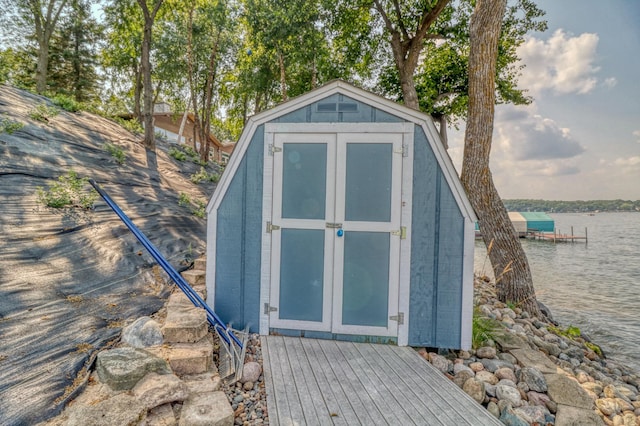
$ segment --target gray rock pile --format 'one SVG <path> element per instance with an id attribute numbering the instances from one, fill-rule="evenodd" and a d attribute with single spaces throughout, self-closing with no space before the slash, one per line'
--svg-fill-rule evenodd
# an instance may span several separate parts
<path id="1" fill-rule="evenodd" d="M 233 426 L 234 414 L 226 394 L 222 391 L 221 380 L 213 362 L 214 338 L 210 331 L 205 312 L 200 308 L 195 308 L 179 290 L 171 295 L 163 311 L 157 315 L 162 324 L 148 317 L 140 318 L 125 328 L 118 347 L 99 352 L 96 359 L 95 370 L 89 377 L 88 383 L 83 393 L 66 407 L 63 414 L 45 424 L 49 425 L 84 426 L 118 426 L 129 425 L 152 426 Z M 204 298 L 204 261 L 198 261 L 196 266 L 200 272 L 189 271 L 184 276 Z"/>
<path id="2" fill-rule="evenodd" d="M 421 355 L 459 386 L 471 397 L 507 425 L 519 426 L 538 425 L 595 425 L 640 426 L 640 379 L 638 375 L 621 365 L 603 357 L 599 348 L 577 333 L 569 333 L 544 319 L 532 317 L 525 311 L 509 307 L 497 300 L 494 285 L 485 280 L 475 279 L 475 305 L 479 314 L 502 325 L 483 346 L 471 351 L 462 351 L 444 355 L 420 349 Z"/>

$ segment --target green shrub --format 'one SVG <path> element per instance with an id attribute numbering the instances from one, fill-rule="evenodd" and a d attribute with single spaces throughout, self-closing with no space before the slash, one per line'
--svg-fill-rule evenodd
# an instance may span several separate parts
<path id="1" fill-rule="evenodd" d="M 25 124 L 10 119 L 6 117 L 0 117 L 0 133 L 12 134 L 17 131 L 23 128 Z"/>
<path id="2" fill-rule="evenodd" d="M 192 201 L 189 195 L 183 192 L 182 191 L 179 195 L 178 205 L 182 207 L 188 208 L 192 214 L 200 218 L 204 218 L 206 213 L 206 201 L 200 200 L 199 199 L 192 202 Z"/>
<path id="3" fill-rule="evenodd" d="M 199 172 L 196 173 L 191 175 L 190 179 L 193 183 L 197 184 L 203 181 L 218 182 L 220 178 L 219 174 L 213 173 L 208 173 L 205 169 L 204 167 L 201 167 Z"/>
<path id="4" fill-rule="evenodd" d="M 484 316 L 476 309 L 474 312 L 472 323 L 472 347 L 476 349 L 485 345 L 490 342 L 495 340 L 495 336 L 503 330 L 503 327 L 500 322 L 494 319 Z"/>
<path id="5" fill-rule="evenodd" d="M 48 106 L 44 103 L 38 105 L 31 110 L 29 112 L 28 116 L 32 119 L 43 122 L 48 122 L 50 117 L 51 118 L 55 116 L 60 112 L 56 107 L 52 107 Z"/>
<path id="6" fill-rule="evenodd" d="M 181 150 L 175 147 L 170 147 L 169 152 L 168 152 L 170 156 L 177 160 L 181 162 L 186 161 L 187 157 L 187 154 Z"/>
<path id="7" fill-rule="evenodd" d="M 105 148 L 110 155 L 114 158 L 119 165 L 125 164 L 124 163 L 126 159 L 126 155 L 123 149 L 122 148 L 110 143 L 105 144 Z"/>
<path id="8" fill-rule="evenodd" d="M 70 97 L 60 94 L 58 94 L 52 98 L 52 102 L 64 110 L 70 112 L 76 112 L 82 109 L 82 105 L 74 99 Z"/>
<path id="9" fill-rule="evenodd" d="M 117 117 L 116 116 L 115 120 L 118 124 L 124 128 L 132 133 L 139 135 L 143 134 L 144 130 L 141 124 L 136 120 L 135 119 L 127 120 Z"/>
<path id="10" fill-rule="evenodd" d="M 60 176 L 57 181 L 46 191 L 41 187 L 37 189 L 38 202 L 48 207 L 54 208 L 77 207 L 88 209 L 93 208 L 95 202 L 98 198 L 98 194 L 93 188 L 86 192 L 84 189 L 88 182 L 88 178 L 79 178 L 76 172 L 70 170 L 67 175 Z"/>

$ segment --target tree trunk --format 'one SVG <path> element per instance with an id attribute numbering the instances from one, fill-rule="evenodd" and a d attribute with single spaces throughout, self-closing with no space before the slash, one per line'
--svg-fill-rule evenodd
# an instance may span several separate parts
<path id="1" fill-rule="evenodd" d="M 286 71 L 284 62 L 284 58 L 282 52 L 278 52 L 278 57 L 280 73 L 280 80 L 281 88 L 282 100 L 285 101 L 288 99 L 287 93 L 286 80 Z"/>
<path id="2" fill-rule="evenodd" d="M 494 185 L 489 166 L 494 117 L 496 60 L 501 23 L 507 0 L 477 0 L 470 24 L 469 84 L 469 106 L 465 137 L 464 159 L 461 179 L 471 203 L 478 216 L 480 228 L 495 275 L 498 298 L 502 301 L 514 303 L 534 316 L 540 316 L 528 262 L 505 208 Z"/>
<path id="3" fill-rule="evenodd" d="M 142 76 L 140 66 L 136 62 L 134 70 L 134 77 L 135 81 L 134 86 L 134 110 L 133 112 L 135 119 L 140 123 L 138 124 L 143 125 L 142 112 L 141 102 L 142 90 Z"/>
<path id="4" fill-rule="evenodd" d="M 143 83 L 143 111 L 142 111 L 144 130 L 144 146 L 149 150 L 156 151 L 153 114 L 153 96 L 150 63 L 150 53 L 152 30 L 153 20 L 149 19 L 145 16 L 141 54 L 141 71 Z"/>
<path id="5" fill-rule="evenodd" d="M 43 36 L 39 38 L 39 44 L 35 78 L 36 82 L 36 93 L 42 94 L 46 92 L 47 86 L 47 76 L 49 57 L 49 39 Z"/>
<path id="6" fill-rule="evenodd" d="M 36 81 L 36 89 L 37 93 L 41 94 L 45 92 L 47 88 L 47 79 L 49 56 L 49 43 L 62 11 L 66 5 L 67 0 L 62 0 L 58 3 L 55 3 L 59 0 L 50 0 L 46 3 L 34 0 L 28 0 L 27 6 L 34 19 L 35 32 L 36 40 L 38 44 L 38 50 L 35 79 Z M 46 13 L 43 14 L 42 6 L 46 6 Z"/>

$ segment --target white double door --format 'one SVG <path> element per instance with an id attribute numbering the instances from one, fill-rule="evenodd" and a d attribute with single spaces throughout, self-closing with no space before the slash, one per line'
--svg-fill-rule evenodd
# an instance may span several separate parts
<path id="1" fill-rule="evenodd" d="M 273 190 L 271 284 L 269 327 L 379 336 L 398 336 L 398 298 L 402 157 L 402 134 L 396 133 L 275 133 L 273 141 Z"/>

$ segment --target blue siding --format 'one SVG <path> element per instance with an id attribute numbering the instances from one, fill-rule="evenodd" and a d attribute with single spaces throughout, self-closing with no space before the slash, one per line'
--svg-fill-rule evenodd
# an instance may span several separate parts
<path id="1" fill-rule="evenodd" d="M 241 329 L 249 326 L 251 332 L 258 332 L 259 324 L 260 281 L 262 220 L 263 154 L 264 126 L 260 126 L 254 134 L 245 154 L 218 209 L 216 229 L 216 286 L 214 308 L 218 314 L 236 328 Z"/>
<path id="2" fill-rule="evenodd" d="M 405 120 L 381 110 L 348 97 L 340 94 L 334 94 L 314 103 L 284 115 L 273 121 L 275 122 L 292 123 L 297 123 L 308 122 L 312 123 L 331 122 L 350 122 L 354 123 L 361 122 L 404 122 Z M 337 110 L 333 112 L 319 110 L 323 105 L 328 106 L 333 103 Z M 337 108 L 347 107 L 351 107 L 355 104 L 355 111 L 351 112 L 339 112 Z"/>
<path id="3" fill-rule="evenodd" d="M 459 347 L 461 331 L 462 260 L 464 251 L 464 227 L 463 216 L 446 181 L 421 127 L 415 126 L 412 226 L 412 247 L 409 320 L 409 344 L 415 346 L 443 347 L 454 348 Z"/>

